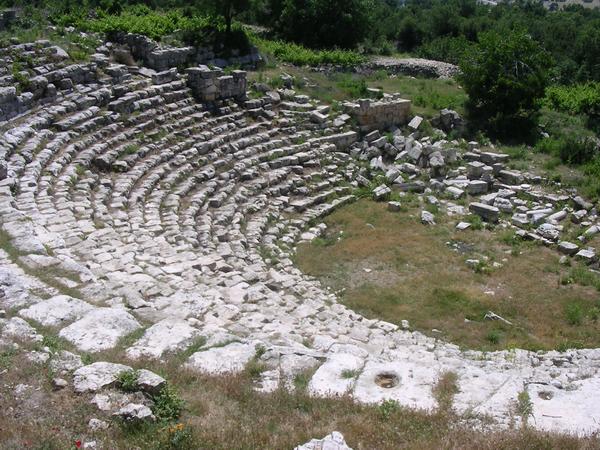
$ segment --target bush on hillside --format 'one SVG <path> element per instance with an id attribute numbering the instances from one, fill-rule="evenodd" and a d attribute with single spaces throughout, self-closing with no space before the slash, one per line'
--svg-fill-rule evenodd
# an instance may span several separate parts
<path id="1" fill-rule="evenodd" d="M 368 36 L 370 29 L 370 0 L 273 0 L 272 9 L 281 11 L 279 15 L 272 17 L 275 21 L 272 25 L 278 35 L 285 39 L 299 43 L 311 48 L 338 48 L 349 49 L 354 48 Z"/>
<path id="2" fill-rule="evenodd" d="M 269 54 L 281 61 L 301 66 L 309 65 L 312 66 L 324 64 L 331 64 L 347 66 L 357 65 L 365 62 L 365 57 L 356 52 L 341 50 L 313 50 L 297 44 L 280 41 L 275 41 L 255 38 L 254 43 L 259 47 L 262 52 Z"/>
<path id="3" fill-rule="evenodd" d="M 550 57 L 525 31 L 515 31 L 503 35 L 493 32 L 483 34 L 479 42 L 462 60 L 460 65 L 462 72 L 460 78 L 469 97 L 466 107 L 472 123 L 487 129 L 491 136 L 514 139 L 527 136 L 533 128 L 537 118 L 536 114 L 540 107 L 540 101 L 544 96 L 548 81 L 548 70 L 551 65 Z"/>
<path id="4" fill-rule="evenodd" d="M 590 82 L 583 84 L 577 84 L 569 86 L 552 86 L 547 89 L 546 94 L 546 101 L 549 106 L 557 110 L 567 112 L 573 114 L 584 114 L 588 116 L 596 117 L 600 117 L 600 82 Z"/>

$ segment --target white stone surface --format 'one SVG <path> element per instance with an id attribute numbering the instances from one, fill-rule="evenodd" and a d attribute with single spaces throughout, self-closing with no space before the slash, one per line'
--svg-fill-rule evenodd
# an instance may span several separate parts
<path id="1" fill-rule="evenodd" d="M 131 358 L 136 359 L 144 357 L 159 358 L 166 353 L 175 353 L 184 349 L 194 342 L 194 340 L 200 337 L 201 333 L 198 329 L 191 326 L 186 320 L 176 319 L 165 319 L 153 325 L 145 331 L 144 335 L 131 347 L 127 349 L 127 355 Z"/>
<path id="2" fill-rule="evenodd" d="M 327 361 L 319 367 L 311 379 L 308 388 L 311 394 L 319 396 L 340 396 L 349 393 L 352 389 L 356 380 L 356 376 L 347 376 L 351 373 L 359 375 L 364 365 L 364 359 L 354 355 L 345 353 L 335 353 L 330 355 Z"/>
<path id="3" fill-rule="evenodd" d="M 116 383 L 118 375 L 122 372 L 131 370 L 131 367 L 121 364 L 105 362 L 97 362 L 77 369 L 73 374 L 73 383 L 75 392 L 81 393 L 86 392 L 95 392 L 99 390 L 113 385 Z"/>
<path id="4" fill-rule="evenodd" d="M 213 348 L 207 350 L 194 353 L 189 359 L 187 363 L 188 367 L 205 373 L 214 374 L 237 373 L 243 370 L 245 366 L 254 356 L 256 352 L 255 345 L 243 343 L 232 343 L 223 347 Z"/>
<path id="5" fill-rule="evenodd" d="M 20 311 L 19 314 L 24 317 L 35 321 L 44 326 L 57 326 L 73 320 L 78 319 L 94 308 L 93 306 L 81 300 L 65 295 L 59 295 L 33 305 Z"/>
<path id="6" fill-rule="evenodd" d="M 88 313 L 81 319 L 68 326 L 60 331 L 59 335 L 71 342 L 80 350 L 90 352 L 96 352 L 108 349 L 114 347 L 118 342 L 120 338 L 138 329 L 140 325 L 132 315 L 123 310 L 107 308 L 98 308 Z"/>
<path id="7" fill-rule="evenodd" d="M 326 436 L 322 439 L 314 439 L 302 445 L 295 447 L 295 450 L 352 450 L 352 448 L 348 446 L 342 434 L 335 431 L 330 434 Z"/>

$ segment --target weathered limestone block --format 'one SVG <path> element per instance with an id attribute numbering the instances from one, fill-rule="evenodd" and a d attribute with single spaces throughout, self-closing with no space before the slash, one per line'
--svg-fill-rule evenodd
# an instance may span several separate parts
<path id="1" fill-rule="evenodd" d="M 378 129 L 384 129 L 393 126 L 404 125 L 409 119 L 411 107 L 411 101 L 399 98 L 399 94 L 395 94 L 391 99 L 386 99 L 379 101 L 373 101 L 369 99 L 364 99 L 358 100 L 358 103 L 344 103 L 345 112 L 355 118 L 360 127 L 361 131 L 370 131 Z"/>
<path id="2" fill-rule="evenodd" d="M 473 213 L 478 215 L 487 221 L 492 222 L 497 222 L 499 217 L 500 212 L 498 208 L 483 203 L 475 202 L 469 205 L 469 210 Z"/>
<path id="3" fill-rule="evenodd" d="M 198 67 L 188 68 L 186 71 L 188 87 L 192 90 L 193 95 L 201 102 L 210 102 L 232 98 L 236 100 L 244 100 L 246 95 L 247 86 L 246 71 L 233 71 L 231 75 L 224 75 L 222 69 L 210 69 L 206 66 L 200 66 Z"/>

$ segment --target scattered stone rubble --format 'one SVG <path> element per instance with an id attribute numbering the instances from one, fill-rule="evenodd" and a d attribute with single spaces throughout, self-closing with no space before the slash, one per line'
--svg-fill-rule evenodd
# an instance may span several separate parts
<path id="1" fill-rule="evenodd" d="M 153 77 L 138 70 L 107 62 L 96 78 L 77 77 L 53 95 L 45 96 L 8 116 L 13 119 L 0 125 L 0 227 L 14 251 L 0 250 L 0 308 L 5 312 L 0 319 L 0 346 L 42 341 L 41 327 L 49 323 L 80 352 L 94 353 L 116 347 L 125 335 L 141 334 L 125 351 L 130 358 L 166 359 L 203 341 L 183 364 L 192 370 L 222 373 L 239 371 L 253 358 L 265 365 L 259 390 L 270 391 L 310 368 L 316 370 L 308 386 L 313 395 L 340 395 L 350 392 L 358 401 L 374 403 L 391 398 L 406 406 L 429 409 L 437 406 L 431 390 L 444 371 L 456 372 L 460 391 L 455 398 L 456 411 L 491 417 L 500 427 L 514 423 L 513 407 L 519 393 L 528 390 L 533 403 L 534 427 L 583 433 L 597 431 L 600 349 L 534 353 L 520 350 L 487 353 L 464 351 L 453 345 L 384 321 L 365 318 L 343 306 L 315 280 L 302 274 L 291 261 L 297 241 L 319 235 L 321 218 L 355 199 L 353 189 L 370 187 L 373 173 L 386 179 L 373 195 L 384 201 L 394 192 L 415 192 L 461 221 L 469 210 L 459 201 L 477 195 L 469 209 L 487 219 L 518 228 L 522 237 L 539 241 L 595 265 L 596 253 L 584 243 L 600 230 L 595 206 L 569 192 L 546 193 L 539 177 L 507 169 L 505 155 L 482 151 L 475 142 L 465 151 L 455 143 L 420 136 L 418 130 L 407 137 L 397 128 L 384 137 L 377 129 L 360 139 L 344 117 L 286 87 L 247 101 L 222 100 L 210 105 L 196 102 L 185 78 L 175 70 Z M 56 368 L 58 377 L 71 380 L 77 392 L 91 392 L 99 409 L 131 418 L 150 418 L 144 396 L 115 392 L 115 374 L 128 368 L 127 361 L 86 364 L 75 353 L 45 351 L 31 356 Z M 561 221 L 571 220 L 583 230 L 576 243 L 561 238 Z M 56 275 L 52 287 L 31 274 L 51 268 Z M 408 103 L 397 100 L 404 124 L 408 121 Z M 330 441 L 344 449 L 345 443 L 332 434 Z M 14 80 L 1 78 L 2 90 L 11 86 Z M 13 51 L 30 47 L 4 48 L 1 58 Z M 400 210 L 401 199 L 390 204 L 390 210 Z M 161 383 L 148 373 L 149 383 Z M 71 65 L 60 68 L 66 75 Z"/>
<path id="2" fill-rule="evenodd" d="M 389 73 L 432 78 L 451 78 L 455 76 L 460 72 L 457 66 L 449 63 L 418 58 L 399 58 L 378 56 L 368 63 L 367 62 L 365 69 L 374 70 L 385 70 Z"/>

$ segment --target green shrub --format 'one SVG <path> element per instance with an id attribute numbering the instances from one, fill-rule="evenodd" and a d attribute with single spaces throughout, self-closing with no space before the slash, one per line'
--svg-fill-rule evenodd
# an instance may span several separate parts
<path id="1" fill-rule="evenodd" d="M 495 345 L 499 343 L 501 339 L 501 334 L 499 330 L 491 330 L 486 336 L 486 340 L 492 344 Z"/>
<path id="2" fill-rule="evenodd" d="M 483 221 L 480 216 L 479 216 L 475 214 L 472 214 L 466 217 L 466 221 L 471 225 L 471 229 L 474 230 L 478 231 L 483 229 L 484 225 Z"/>
<path id="3" fill-rule="evenodd" d="M 487 129 L 492 135 L 513 139 L 529 137 L 537 119 L 536 114 L 540 106 L 540 101 L 544 96 L 548 81 L 549 57 L 538 43 L 522 29 L 508 33 L 488 32 L 480 35 L 478 44 L 466 53 L 460 64 L 462 73 L 460 77 L 464 87 L 469 96 L 467 107 L 471 120 Z"/>
<path id="4" fill-rule="evenodd" d="M 347 66 L 357 65 L 362 63 L 367 59 L 362 55 L 354 51 L 340 50 L 313 50 L 300 45 L 279 40 L 268 40 L 254 37 L 253 42 L 263 52 L 271 55 L 281 61 L 301 66 L 312 66 L 324 64 L 331 64 Z"/>
<path id="5" fill-rule="evenodd" d="M 312 48 L 332 48 L 336 47 L 348 49 L 354 48 L 368 37 L 371 27 L 372 17 L 370 13 L 373 4 L 367 0 L 304 0 L 300 1 L 284 1 L 271 24 L 278 35 L 287 40 L 297 42 Z"/>
<path id="6" fill-rule="evenodd" d="M 549 86 L 546 91 L 545 103 L 555 109 L 573 114 L 583 114 L 591 116 L 600 116 L 600 82 L 590 82 L 582 84 L 576 84 L 568 86 Z"/>
<path id="7" fill-rule="evenodd" d="M 152 397 L 153 402 L 152 409 L 153 413 L 159 421 L 169 422 L 177 420 L 181 415 L 184 405 L 184 401 L 170 384 L 166 384 L 161 390 L 160 392 Z"/>
<path id="8" fill-rule="evenodd" d="M 580 304 L 576 303 L 569 303 L 565 308 L 565 313 L 566 319 L 569 324 L 574 326 L 578 326 L 582 324 L 584 316 L 583 310 Z"/>
<path id="9" fill-rule="evenodd" d="M 529 395 L 528 391 L 523 391 L 518 394 L 517 401 L 517 412 L 519 416 L 521 416 L 524 426 L 526 425 L 528 420 L 533 414 L 533 404 Z"/>
<path id="10" fill-rule="evenodd" d="M 459 64 L 465 54 L 471 51 L 473 44 L 463 37 L 443 36 L 426 43 L 419 47 L 417 51 L 417 55 L 424 58 L 446 61 L 455 64 Z"/>
<path id="11" fill-rule="evenodd" d="M 598 153 L 598 144 L 595 139 L 590 137 L 568 136 L 557 138 L 545 138 L 536 143 L 535 150 L 538 152 L 551 155 L 556 156 L 564 163 L 578 165 L 587 163 L 593 160 Z"/>
<path id="12" fill-rule="evenodd" d="M 243 52 L 249 51 L 250 41 L 240 24 L 233 24 L 231 29 L 228 33 L 228 24 L 221 19 L 208 16 L 185 16 L 182 11 L 175 9 L 165 12 L 152 10 L 143 5 L 135 5 L 127 8 L 117 14 L 110 14 L 102 10 L 97 10 L 95 18 L 89 18 L 79 11 L 56 18 L 55 23 L 65 26 L 70 25 L 85 31 L 100 32 L 112 36 L 117 33 L 122 32 L 141 34 L 158 41 L 168 36 L 176 35 L 185 45 L 202 46 L 207 46 L 226 54 L 232 49 L 237 49 Z"/>
<path id="13" fill-rule="evenodd" d="M 125 392 L 134 392 L 138 390 L 138 383 L 139 375 L 138 371 L 134 370 L 127 370 L 119 373 L 117 377 L 117 383 L 121 390 Z"/>

